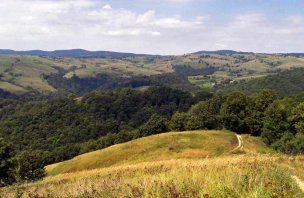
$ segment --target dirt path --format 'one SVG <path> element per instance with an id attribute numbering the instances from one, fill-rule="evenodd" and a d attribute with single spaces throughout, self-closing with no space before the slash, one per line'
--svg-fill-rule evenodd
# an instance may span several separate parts
<path id="1" fill-rule="evenodd" d="M 296 182 L 302 191 L 304 192 L 304 182 L 296 176 L 292 176 L 292 177 Z"/>
<path id="2" fill-rule="evenodd" d="M 244 148 L 244 145 L 243 140 L 241 135 L 236 134 L 236 136 L 238 140 L 238 146 L 232 150 L 235 151 L 240 150 L 241 152 Z M 304 192 L 304 183 L 301 179 L 294 175 L 292 177 L 296 182 L 300 189 Z"/>
<path id="3" fill-rule="evenodd" d="M 238 146 L 231 151 L 241 150 L 242 151 L 244 149 L 243 140 L 241 135 L 236 134 L 236 136 L 238 140 Z"/>

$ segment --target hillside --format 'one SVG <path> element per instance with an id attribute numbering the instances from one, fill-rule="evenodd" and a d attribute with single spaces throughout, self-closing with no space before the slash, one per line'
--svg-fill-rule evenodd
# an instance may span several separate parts
<path id="1" fill-rule="evenodd" d="M 287 70 L 304 67 L 304 59 L 301 55 L 285 54 L 259 54 L 229 51 L 228 50 L 211 52 L 205 51 L 179 56 L 164 56 L 136 55 L 128 53 L 102 52 L 93 52 L 82 50 L 60 50 L 46 53 L 40 51 L 25 52 L 3 51 L 0 56 L 0 89 L 14 94 L 21 95 L 34 92 L 46 95 L 61 93 L 70 93 L 83 94 L 82 90 L 86 90 L 86 93 L 98 89 L 111 89 L 119 87 L 126 87 L 137 88 L 157 85 L 152 76 L 156 76 L 157 82 L 161 79 L 166 79 L 166 83 L 160 82 L 159 84 L 169 86 L 174 83 L 175 87 L 189 90 L 190 84 L 183 88 L 184 83 L 175 84 L 178 80 L 171 82 L 172 76 L 167 74 L 175 74 L 173 78 L 194 85 L 190 90 L 196 90 L 193 87 L 197 86 L 206 89 L 211 89 L 214 87 L 222 87 L 235 82 L 247 81 L 253 79 L 280 73 Z"/>
<path id="2" fill-rule="evenodd" d="M 303 157 L 297 157 L 292 161 L 282 155 L 275 154 L 271 155 L 262 153 L 271 153 L 258 138 L 242 135 L 239 143 L 234 133 L 223 131 L 197 131 L 195 132 L 185 132 L 161 134 L 140 139 L 76 157 L 72 160 L 52 165 L 47 167 L 49 175 L 44 180 L 18 187 L 9 187 L 0 190 L 1 195 L 7 197 L 14 197 L 16 192 L 23 197 L 92 197 L 228 197 L 248 198 L 261 197 L 302 197 L 303 194 L 292 176 L 295 171 L 301 179 Z M 293 167 L 293 173 L 289 167 Z"/>
<path id="3" fill-rule="evenodd" d="M 54 175 L 73 172 L 120 165 L 132 164 L 142 162 L 156 161 L 185 158 L 190 159 L 202 159 L 208 156 L 209 157 L 220 156 L 230 151 L 238 145 L 237 140 L 234 134 L 230 132 L 212 131 L 197 131 L 199 132 L 167 133 L 161 134 L 138 139 L 127 143 L 115 145 L 105 149 L 81 155 L 71 160 L 48 166 L 47 171 L 50 175 Z"/>
<path id="4" fill-rule="evenodd" d="M 234 91 L 241 91 L 247 93 L 253 93 L 261 91 L 263 89 L 271 89 L 283 96 L 286 95 L 293 95 L 300 94 L 304 92 L 304 70 L 302 69 L 295 69 L 297 70 L 285 71 L 279 74 L 262 77 L 257 79 L 253 79 L 248 81 L 243 81 L 224 87 L 225 90 Z M 221 89 L 223 88 L 219 88 L 217 89 Z"/>

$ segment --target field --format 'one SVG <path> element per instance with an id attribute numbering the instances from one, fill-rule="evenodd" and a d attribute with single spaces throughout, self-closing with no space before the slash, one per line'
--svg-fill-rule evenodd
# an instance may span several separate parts
<path id="1" fill-rule="evenodd" d="M 33 90 L 43 93 L 51 93 L 57 91 L 44 79 L 43 75 L 57 74 L 59 73 L 66 78 L 70 78 L 75 75 L 81 78 L 95 77 L 99 74 L 103 74 L 116 75 L 124 77 L 129 77 L 143 75 L 147 76 L 175 72 L 175 66 L 181 65 L 189 67 L 195 70 L 204 69 L 210 67 L 214 68 L 215 72 L 207 75 L 197 74 L 189 76 L 190 82 L 203 88 L 210 89 L 215 85 L 220 85 L 229 83 L 235 81 L 248 80 L 265 76 L 271 74 L 275 74 L 285 70 L 304 67 L 304 58 L 272 54 L 245 54 L 223 55 L 213 54 L 209 55 L 203 54 L 189 54 L 180 56 L 139 56 L 119 58 L 62 58 L 38 56 L 14 55 L 0 55 L 0 88 L 7 91 L 17 94 L 21 94 Z"/>
<path id="2" fill-rule="evenodd" d="M 303 156 L 291 157 L 279 154 L 266 147 L 258 138 L 245 135 L 239 137 L 241 141 L 238 140 L 234 133 L 226 131 L 196 131 L 194 132 L 187 132 L 169 133 L 152 136 L 117 145 L 101 150 L 79 156 L 69 161 L 47 166 L 48 175 L 44 180 L 19 186 L 14 186 L 0 190 L 0 194 L 4 197 L 87 197 L 206 197 L 234 197 L 238 198 L 271 197 L 303 197 L 303 193 L 300 189 L 293 176 L 303 179 Z"/>

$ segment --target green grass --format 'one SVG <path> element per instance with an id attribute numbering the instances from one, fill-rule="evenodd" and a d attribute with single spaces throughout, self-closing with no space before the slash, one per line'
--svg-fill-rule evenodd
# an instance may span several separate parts
<path id="1" fill-rule="evenodd" d="M 210 157 L 219 156 L 227 153 L 235 147 L 237 146 L 235 135 L 231 132 L 215 131 L 198 131 L 196 132 L 175 132 L 162 134 L 138 139 L 127 143 L 115 145 L 105 149 L 81 155 L 71 160 L 48 166 L 47 171 L 49 175 L 53 175 L 78 171 L 80 171 L 119 165 L 131 164 L 143 162 L 156 161 L 171 159 L 179 159 L 183 158 L 192 159 L 203 159 L 208 156 Z"/>
<path id="2" fill-rule="evenodd" d="M 1 82 L 0 80 L 0 89 L 2 89 L 6 91 L 11 92 L 18 94 L 22 94 L 28 92 L 25 89 L 19 86 L 17 86 L 8 82 Z"/>

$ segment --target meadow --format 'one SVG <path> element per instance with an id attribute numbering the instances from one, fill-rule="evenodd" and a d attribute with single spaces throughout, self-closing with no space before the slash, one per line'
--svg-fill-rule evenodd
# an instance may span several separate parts
<path id="1" fill-rule="evenodd" d="M 189 197 L 220 198 L 224 197 L 231 198 L 265 198 L 290 197 L 299 198 L 304 196 L 293 176 L 303 179 L 303 163 L 304 157 L 300 156 L 291 157 L 277 153 L 265 146 L 259 138 L 246 135 L 242 135 L 241 147 L 234 133 L 226 131 L 196 131 L 194 132 L 184 132 L 161 134 L 143 138 L 79 156 L 71 160 L 52 165 L 47 167 L 48 176 L 39 182 L 12 186 L 0 190 L 0 194 L 4 197 L 56 197 L 60 198 L 71 197 L 168 197 L 184 198 Z"/>

